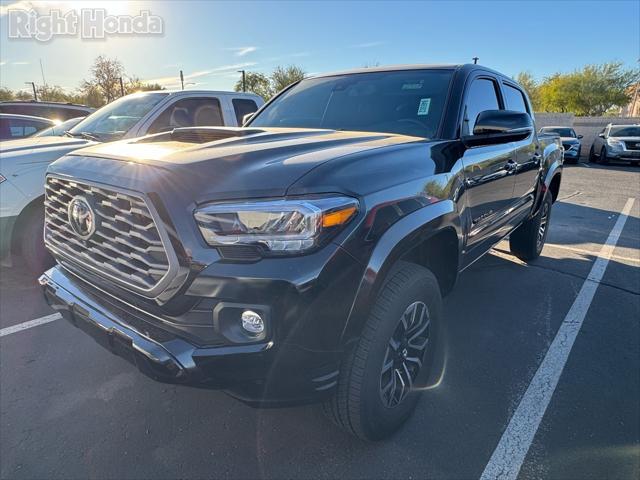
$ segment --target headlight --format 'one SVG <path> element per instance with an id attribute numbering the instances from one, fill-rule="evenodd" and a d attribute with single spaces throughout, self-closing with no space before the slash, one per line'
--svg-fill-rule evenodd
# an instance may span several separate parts
<path id="1" fill-rule="evenodd" d="M 608 139 L 607 140 L 607 144 L 611 147 L 615 149 L 623 149 L 624 147 L 624 145 L 622 141 L 610 138 Z"/>
<path id="2" fill-rule="evenodd" d="M 258 201 L 252 202 L 210 204 L 196 210 L 194 216 L 200 230 L 206 242 L 211 246 L 251 245 L 260 247 L 268 253 L 277 255 L 301 253 L 318 246 L 324 238 L 334 233 L 354 217 L 358 210 L 358 201 L 348 197 L 326 197 L 324 198 Z"/>

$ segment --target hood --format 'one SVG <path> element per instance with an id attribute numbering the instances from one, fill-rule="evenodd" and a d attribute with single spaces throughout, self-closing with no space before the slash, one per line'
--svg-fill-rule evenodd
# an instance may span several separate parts
<path id="1" fill-rule="evenodd" d="M 75 138 L 64 136 L 45 136 L 38 137 L 19 139 L 0 142 L 0 153 L 4 154 L 8 153 L 23 152 L 28 152 L 36 150 L 49 149 L 62 147 L 63 148 L 69 147 L 80 148 L 95 143 L 85 139 L 79 138 Z"/>
<path id="2" fill-rule="evenodd" d="M 335 131 L 331 130 L 264 128 L 257 129 L 245 128 L 177 129 L 170 133 L 94 146 L 79 150 L 53 164 L 49 170 L 55 173 L 68 174 L 68 168 L 78 177 L 110 184 L 115 183 L 133 189 L 151 191 L 172 190 L 178 194 L 188 194 L 196 203 L 220 199 L 249 198 L 284 195 L 288 187 L 311 170 L 328 161 L 349 155 L 366 155 L 373 150 L 398 148 L 402 145 L 425 142 L 422 138 L 380 133 Z"/>
<path id="3" fill-rule="evenodd" d="M 565 143 L 580 143 L 580 139 L 573 137 L 560 137 L 562 142 Z"/>

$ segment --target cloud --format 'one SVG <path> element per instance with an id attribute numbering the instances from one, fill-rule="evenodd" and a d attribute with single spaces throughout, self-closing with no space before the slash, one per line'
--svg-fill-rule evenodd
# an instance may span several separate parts
<path id="1" fill-rule="evenodd" d="M 241 57 L 253 52 L 257 51 L 257 47 L 253 46 L 248 46 L 244 47 L 240 47 L 228 48 L 226 50 L 232 51 L 235 52 L 235 55 Z"/>
<path id="2" fill-rule="evenodd" d="M 0 61 L 0 66 L 4 66 L 7 62 L 5 61 Z"/>
<path id="3" fill-rule="evenodd" d="M 21 66 L 24 65 L 29 65 L 30 63 L 31 62 L 21 61 L 17 61 L 15 62 L 11 62 L 11 65 Z"/>
<path id="4" fill-rule="evenodd" d="M 370 48 L 379 46 L 384 45 L 384 42 L 380 41 L 372 41 L 374 42 L 369 42 L 351 45 L 349 48 Z"/>
<path id="5" fill-rule="evenodd" d="M 206 70 L 198 71 L 184 74 L 184 79 L 185 83 L 191 83 L 195 79 L 210 76 L 220 76 L 229 74 L 233 71 L 254 66 L 258 64 L 255 62 L 246 62 L 242 63 L 227 65 Z M 146 83 L 155 83 L 166 87 L 177 86 L 181 85 L 178 74 L 173 76 L 168 76 L 142 80 Z"/>
<path id="6" fill-rule="evenodd" d="M 29 9 L 33 6 L 31 2 L 23 1 L 19 1 L 6 5 L 2 4 L 1 6 L 0 4 L 0 16 L 6 15 L 10 9 L 22 9 L 24 10 Z"/>

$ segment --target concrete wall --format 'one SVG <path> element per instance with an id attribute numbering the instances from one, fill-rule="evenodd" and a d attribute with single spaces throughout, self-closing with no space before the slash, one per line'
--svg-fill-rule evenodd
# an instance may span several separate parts
<path id="1" fill-rule="evenodd" d="M 583 157 L 587 156 L 595 138 L 600 131 L 609 123 L 618 124 L 640 124 L 640 117 L 613 117 L 609 116 L 595 117 L 577 117 L 572 114 L 556 113 L 536 113 L 535 115 L 537 128 L 541 128 L 545 126 L 566 126 L 573 127 L 577 134 L 583 135 L 581 152 Z"/>
<path id="2" fill-rule="evenodd" d="M 535 113 L 536 127 L 539 129 L 543 127 L 550 126 L 566 126 L 570 127 L 573 126 L 574 118 L 574 114 L 570 113 Z"/>

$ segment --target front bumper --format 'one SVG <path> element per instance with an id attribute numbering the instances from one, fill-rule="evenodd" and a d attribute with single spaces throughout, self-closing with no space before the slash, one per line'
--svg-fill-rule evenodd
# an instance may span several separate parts
<path id="1" fill-rule="evenodd" d="M 570 159 L 579 159 L 580 155 L 580 151 L 575 149 L 568 149 L 564 151 L 564 157 Z"/>
<path id="2" fill-rule="evenodd" d="M 144 321 L 145 314 L 113 298 L 108 298 L 62 267 L 56 266 L 43 274 L 39 280 L 48 303 L 66 319 L 92 337 L 104 348 L 136 365 L 141 372 L 158 381 L 208 388 L 224 389 L 233 396 L 253 406 L 276 406 L 306 403 L 320 400 L 332 392 L 337 383 L 340 352 L 311 351 L 294 345 L 277 345 L 272 341 L 245 345 L 201 346 L 157 325 Z"/>
<path id="3" fill-rule="evenodd" d="M 631 161 L 636 162 L 640 161 L 640 150 L 615 150 L 608 148 L 607 151 L 607 156 L 612 160 Z"/>

